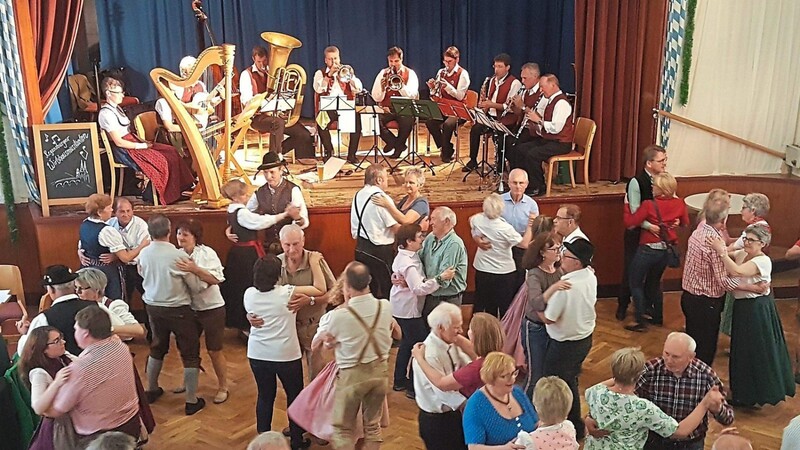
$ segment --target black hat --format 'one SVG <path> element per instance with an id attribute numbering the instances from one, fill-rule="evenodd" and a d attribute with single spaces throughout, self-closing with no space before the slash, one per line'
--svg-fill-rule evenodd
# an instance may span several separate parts
<path id="1" fill-rule="evenodd" d="M 67 266 L 61 265 L 53 265 L 46 268 L 42 283 L 45 286 L 65 284 L 76 279 L 78 275 L 72 272 Z"/>
<path id="2" fill-rule="evenodd" d="M 594 247 L 589 240 L 579 238 L 571 242 L 564 242 L 563 246 L 580 260 L 583 265 L 587 266 L 591 265 L 594 251 Z"/>
<path id="3" fill-rule="evenodd" d="M 263 155 L 262 164 L 258 166 L 257 171 L 266 170 L 273 168 L 278 167 L 284 164 L 283 160 L 274 152 L 270 151 Z"/>

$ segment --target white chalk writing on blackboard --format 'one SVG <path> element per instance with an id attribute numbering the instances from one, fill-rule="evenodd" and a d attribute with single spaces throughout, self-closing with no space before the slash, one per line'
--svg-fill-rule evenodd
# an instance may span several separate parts
<path id="1" fill-rule="evenodd" d="M 86 151 L 86 143 L 90 136 L 88 131 L 75 136 L 66 136 L 62 139 L 57 135 L 52 135 L 44 134 L 45 142 L 54 144 L 52 147 L 43 151 L 44 156 L 48 169 L 52 171 L 75 151 L 79 148 Z M 82 157 L 85 153 L 81 152 Z M 61 153 L 57 152 L 61 149 Z"/>
<path id="2" fill-rule="evenodd" d="M 77 185 L 82 184 L 92 188 L 91 179 L 87 167 L 86 160 L 80 162 L 80 166 L 76 169 L 74 174 L 65 173 L 66 177 L 58 179 L 52 183 L 54 187 L 62 187 L 72 185 Z"/>

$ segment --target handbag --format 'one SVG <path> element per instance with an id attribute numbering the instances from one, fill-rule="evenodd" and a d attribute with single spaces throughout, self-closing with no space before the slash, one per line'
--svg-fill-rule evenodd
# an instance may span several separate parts
<path id="1" fill-rule="evenodd" d="M 681 266 L 680 253 L 676 243 L 672 243 L 668 240 L 666 223 L 664 223 L 659 210 L 656 199 L 652 199 L 653 203 L 659 222 L 659 234 L 661 241 L 665 243 L 666 247 L 666 252 L 667 266 L 673 268 L 677 268 Z"/>

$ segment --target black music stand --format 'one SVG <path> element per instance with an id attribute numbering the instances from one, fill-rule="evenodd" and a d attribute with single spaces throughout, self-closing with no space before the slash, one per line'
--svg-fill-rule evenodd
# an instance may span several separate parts
<path id="1" fill-rule="evenodd" d="M 443 117 L 436 102 L 429 100 L 422 100 L 409 98 L 393 97 L 391 100 L 391 108 L 396 115 L 402 117 L 413 117 L 415 121 L 414 129 L 412 133 L 413 138 L 406 157 L 397 162 L 395 166 L 391 167 L 390 172 L 394 172 L 403 162 L 413 166 L 421 163 L 423 167 L 430 170 L 431 174 L 435 176 L 433 165 L 429 162 L 425 161 L 418 153 L 418 138 L 417 131 L 420 119 L 427 120 L 432 119 L 443 120 Z"/>
<path id="2" fill-rule="evenodd" d="M 352 101 L 348 100 L 346 96 L 343 95 L 339 96 L 320 96 L 319 99 L 320 103 L 319 107 L 319 111 L 335 111 L 340 118 L 341 112 L 354 111 L 355 116 L 355 120 L 360 120 L 360 118 L 355 112 L 355 100 Z M 341 136 L 342 131 L 340 125 L 342 121 L 337 118 L 338 139 L 337 152 L 337 157 L 341 159 L 341 145 L 342 141 Z"/>
<path id="3" fill-rule="evenodd" d="M 464 103 L 450 100 L 440 99 L 442 100 L 436 102 L 441 112 L 444 116 L 457 118 L 455 133 L 456 137 L 456 152 L 451 162 L 446 165 L 450 165 L 450 171 L 448 174 L 447 179 L 449 179 L 455 169 L 456 163 L 466 166 L 461 160 L 460 149 L 460 141 L 458 137 L 458 131 L 462 123 L 475 121 Z"/>
<path id="4" fill-rule="evenodd" d="M 373 164 L 379 164 L 379 155 L 390 169 L 392 165 L 384 154 L 380 150 L 378 146 L 378 137 L 380 133 L 380 125 L 379 116 L 385 113 L 384 109 L 376 103 L 369 93 L 366 98 L 372 99 L 372 105 L 366 106 L 360 106 L 356 109 L 357 115 L 357 120 L 361 120 L 361 115 L 366 114 L 372 116 L 372 126 L 370 129 L 373 135 L 373 145 L 362 158 L 354 168 L 354 172 L 362 170 L 362 166 L 372 153 L 374 157 Z M 365 130 L 362 126 L 362 135 Z"/>
<path id="5" fill-rule="evenodd" d="M 492 174 L 500 174 L 494 165 L 488 162 L 488 150 L 489 152 L 488 139 L 484 139 L 482 154 L 482 160 L 475 168 L 471 168 L 465 175 L 462 181 L 466 181 L 467 177 L 474 172 L 483 180 Z M 471 110 L 471 114 L 474 118 L 475 122 L 485 126 L 490 129 L 494 133 L 501 133 L 510 135 L 514 135 L 507 127 L 498 120 L 493 118 L 480 109 L 476 108 Z M 505 138 L 501 149 L 504 153 Z"/>

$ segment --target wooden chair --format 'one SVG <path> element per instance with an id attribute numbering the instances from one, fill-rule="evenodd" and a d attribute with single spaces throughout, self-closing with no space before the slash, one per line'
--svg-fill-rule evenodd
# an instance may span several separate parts
<path id="1" fill-rule="evenodd" d="M 574 173 L 573 162 L 579 161 L 583 161 L 584 169 L 584 183 L 587 195 L 589 192 L 589 159 L 593 140 L 596 130 L 596 124 L 593 120 L 583 117 L 579 117 L 576 123 L 573 140 L 573 148 L 571 152 L 549 158 L 547 162 L 547 169 L 545 173 L 546 185 L 546 196 L 550 196 L 554 164 L 563 161 L 568 162 L 572 189 L 576 187 Z"/>
<path id="2" fill-rule="evenodd" d="M 48 309 L 52 306 L 53 300 L 49 294 L 45 293 L 40 299 L 39 306 L 39 313 L 40 313 Z"/>
<path id="3" fill-rule="evenodd" d="M 16 328 L 16 321 L 28 316 L 25 304 L 25 296 L 21 273 L 18 267 L 13 265 L 0 265 L 0 289 L 5 290 L 9 290 L 11 295 L 15 295 L 20 311 L 20 316 L 6 319 L 0 324 L 0 328 L 7 340 L 15 342 L 19 339 L 19 334 Z"/>
<path id="4" fill-rule="evenodd" d="M 121 195 L 123 185 L 125 170 L 131 168 L 126 165 L 117 162 L 114 157 L 113 152 L 113 148 L 107 135 L 106 131 L 101 129 L 99 133 L 108 159 L 110 176 L 111 179 L 110 194 L 113 200 L 115 195 Z M 158 200 L 157 193 L 154 187 L 152 189 L 153 201 L 154 205 L 159 205 Z M 116 170 L 120 170 L 119 181 L 119 186 L 117 186 L 117 181 Z M 150 182 L 150 180 L 145 176 L 145 181 Z"/>
<path id="5" fill-rule="evenodd" d="M 137 134 L 140 139 L 150 142 L 155 141 L 158 129 L 157 113 L 154 111 L 148 111 L 137 115 L 134 119 L 134 126 Z"/>

